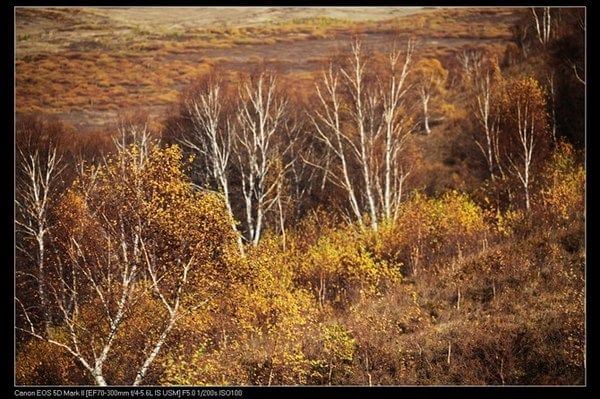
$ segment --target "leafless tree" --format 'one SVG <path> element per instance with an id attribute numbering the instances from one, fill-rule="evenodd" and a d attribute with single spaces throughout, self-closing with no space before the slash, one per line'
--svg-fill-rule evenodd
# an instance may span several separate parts
<path id="1" fill-rule="evenodd" d="M 358 199 L 359 195 L 356 185 L 352 178 L 350 162 L 352 158 L 357 156 L 359 152 L 351 137 L 342 129 L 342 103 L 339 73 L 331 63 L 327 71 L 323 71 L 322 87 L 317 84 L 316 89 L 321 108 L 316 110 L 309 116 L 317 134 L 317 138 L 325 144 L 329 150 L 329 154 L 336 162 L 332 166 L 326 156 L 327 163 L 324 167 L 314 163 L 310 164 L 323 169 L 328 180 L 346 192 L 351 211 L 356 221 L 362 225 L 362 214 Z"/>
<path id="2" fill-rule="evenodd" d="M 238 128 L 234 150 L 237 161 L 237 168 L 239 172 L 244 200 L 246 217 L 247 240 L 256 246 L 263 231 L 266 213 L 276 204 L 281 193 L 281 181 L 293 162 L 287 156 L 293 147 L 294 139 L 284 134 L 293 132 L 294 128 L 286 125 L 287 102 L 277 93 L 277 82 L 274 74 L 263 71 L 243 84 L 240 91 L 240 102 L 238 114 Z"/>
<path id="3" fill-rule="evenodd" d="M 50 323 L 48 309 L 47 287 L 45 282 L 47 249 L 46 244 L 50 228 L 49 211 L 57 183 L 57 179 L 64 168 L 61 164 L 61 156 L 57 155 L 57 148 L 49 148 L 47 155 L 43 157 L 37 150 L 32 154 L 19 153 L 21 162 L 17 165 L 21 170 L 21 178 L 17 183 L 18 187 L 16 199 L 16 222 L 17 231 L 23 235 L 24 241 L 15 243 L 17 250 L 32 260 L 35 266 L 35 272 L 26 274 L 36 281 L 39 306 L 47 334 Z M 34 242 L 34 251 L 26 244 L 30 241 Z M 19 269 L 18 273 L 26 273 Z"/>
<path id="4" fill-rule="evenodd" d="M 462 68 L 463 81 L 467 86 L 471 84 L 477 71 L 481 69 L 481 66 L 484 59 L 483 52 L 475 49 L 465 49 L 458 54 L 458 60 Z"/>
<path id="5" fill-rule="evenodd" d="M 533 15 L 537 36 L 539 42 L 544 46 L 545 46 L 549 43 L 550 39 L 552 22 L 551 17 L 550 7 L 543 7 L 541 11 L 541 15 L 538 15 L 534 6 L 531 9 Z"/>
<path id="6" fill-rule="evenodd" d="M 520 24 L 515 27 L 514 36 L 517 42 L 518 47 L 520 48 L 523 56 L 523 58 L 527 59 L 531 45 L 531 41 L 529 35 L 529 26 Z"/>
<path id="7" fill-rule="evenodd" d="M 180 143 L 202 157 L 207 167 L 212 182 L 223 195 L 227 209 L 232 219 L 232 229 L 237 232 L 237 228 L 233 211 L 230 189 L 230 177 L 233 127 L 229 119 L 224 120 L 223 104 L 225 100 L 222 94 L 222 81 L 215 79 L 208 82 L 203 91 L 198 94 L 196 98 L 190 99 L 187 104 L 188 111 L 191 117 L 193 129 L 191 134 L 181 139 Z M 240 253 L 244 255 L 244 249 L 241 237 L 238 233 L 238 246 Z"/>
<path id="8" fill-rule="evenodd" d="M 435 94 L 440 92 L 443 88 L 443 84 L 447 77 L 448 73 L 437 59 L 421 59 L 417 65 L 417 74 L 418 76 L 416 84 L 419 97 L 421 101 L 423 113 L 423 128 L 426 134 L 430 134 L 431 130 L 429 124 L 429 119 L 430 115 L 429 108 L 430 101 Z"/>
<path id="9" fill-rule="evenodd" d="M 136 144 L 136 162 L 139 168 L 142 168 L 148 156 L 148 152 L 151 146 L 155 142 L 149 130 L 147 123 L 139 123 L 123 122 L 119 125 L 118 134 L 113 141 L 118 152 L 122 152 L 127 151 L 127 147 L 132 144 Z"/>
<path id="10" fill-rule="evenodd" d="M 475 105 L 475 116 L 483 130 L 483 135 L 475 135 L 475 142 L 485 159 L 489 174 L 493 180 L 496 174 L 496 167 L 502 175 L 503 173 L 502 165 L 500 161 L 499 146 L 499 131 L 500 113 L 497 105 L 493 103 L 493 96 L 495 88 L 492 66 L 488 64 L 484 66 L 481 62 L 473 72 L 473 85 Z"/>
<path id="11" fill-rule="evenodd" d="M 582 84 L 584 85 L 586 84 L 585 73 L 585 69 L 583 72 L 583 79 L 578 71 L 578 69 L 584 69 L 580 67 L 577 62 L 570 59 L 566 59 L 568 60 L 566 61 L 570 68 L 572 68 L 574 73 L 575 78 Z"/>
<path id="12" fill-rule="evenodd" d="M 395 219 L 400 206 L 403 184 L 409 173 L 404 168 L 401 162 L 400 156 L 411 129 L 409 123 L 410 118 L 403 103 L 407 91 L 406 80 L 411 62 L 413 48 L 413 42 L 409 40 L 407 46 L 402 66 L 400 69 L 401 52 L 394 47 L 389 53 L 388 64 L 390 72 L 387 81 L 381 84 L 380 94 L 383 106 L 383 119 L 385 136 L 383 149 L 384 153 L 383 184 L 380 184 L 380 178 L 376 179 L 380 202 L 380 207 L 383 211 L 383 216 L 389 220 Z"/>
<path id="13" fill-rule="evenodd" d="M 362 174 L 364 187 L 363 188 L 369 212 L 371 227 L 376 230 L 378 226 L 378 215 L 374 190 L 374 181 L 371 169 L 372 151 L 374 142 L 380 131 L 380 126 L 374 127 L 377 123 L 369 113 L 376 108 L 378 99 L 375 92 L 368 92 L 365 86 L 365 74 L 366 62 L 361 41 L 357 39 L 352 43 L 350 60 L 348 70 L 341 68 L 341 73 L 345 77 L 348 87 L 351 99 L 351 104 L 349 108 L 351 118 L 353 119 L 358 136 L 358 155 L 359 163 L 362 169 Z"/>
<path id="14" fill-rule="evenodd" d="M 362 226 L 363 211 L 369 215 L 371 228 L 377 229 L 381 218 L 396 218 L 402 193 L 403 184 L 408 174 L 402 164 L 401 154 L 408 134 L 412 129 L 409 124 L 410 118 L 403 104 L 407 89 L 406 79 L 411 62 L 413 44 L 409 41 L 403 61 L 401 52 L 394 48 L 389 52 L 387 59 L 387 73 L 375 79 L 376 85 L 368 74 L 364 52 L 360 41 L 356 40 L 352 44 L 346 66 L 337 68 L 331 63 L 323 75 L 322 83 L 315 85 L 320 107 L 309 115 L 317 137 L 326 146 L 329 156 L 324 164 L 311 163 L 325 172 L 324 176 L 332 183 L 345 191 L 352 217 Z M 358 165 L 358 178 L 352 165 Z"/>

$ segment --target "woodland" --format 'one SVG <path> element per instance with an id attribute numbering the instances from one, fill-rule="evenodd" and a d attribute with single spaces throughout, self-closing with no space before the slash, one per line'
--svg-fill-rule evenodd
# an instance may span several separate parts
<path id="1" fill-rule="evenodd" d="M 148 123 L 143 107 L 121 118 L 113 131 L 83 134 L 64 121 L 36 112 L 19 113 L 16 123 L 15 258 L 15 376 L 17 385 L 100 385 L 579 385 L 585 383 L 585 31 L 584 8 L 544 8 L 522 9 L 501 49 L 476 42 L 439 57 L 424 51 L 419 36 L 398 34 L 382 50 L 370 47 L 366 33 L 356 34 L 320 63 L 308 81 L 298 82 L 263 62 L 236 72 L 214 65 L 182 88 L 159 126 Z"/>

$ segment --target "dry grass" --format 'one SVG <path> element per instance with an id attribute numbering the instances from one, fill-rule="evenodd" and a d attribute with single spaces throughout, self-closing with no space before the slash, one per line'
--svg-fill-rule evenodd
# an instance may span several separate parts
<path id="1" fill-rule="evenodd" d="M 238 71 L 247 69 L 265 60 L 292 77 L 308 73 L 319 67 L 319 61 L 329 57 L 334 46 L 344 45 L 353 34 L 414 36 L 427 45 L 424 54 L 444 58 L 450 55 L 450 46 L 473 40 L 504 40 L 510 36 L 509 26 L 517 13 L 513 9 L 448 9 L 430 10 L 384 21 L 369 21 L 321 16 L 297 17 L 283 20 L 279 17 L 249 26 L 208 25 L 194 26 L 157 20 L 139 19 L 111 18 L 110 10 L 90 9 L 17 9 L 16 91 L 18 112 L 41 112 L 49 114 L 81 113 L 81 118 L 85 119 L 85 113 L 143 106 L 153 107 L 167 105 L 176 98 L 175 93 L 199 75 L 207 72 L 213 64 Z M 130 17 L 135 10 L 122 10 L 117 12 Z M 445 43 L 435 43 L 434 39 L 444 39 Z"/>

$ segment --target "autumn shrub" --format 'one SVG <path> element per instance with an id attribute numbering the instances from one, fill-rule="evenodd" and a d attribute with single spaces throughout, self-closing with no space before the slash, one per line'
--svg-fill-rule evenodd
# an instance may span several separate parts
<path id="1" fill-rule="evenodd" d="M 356 353 L 352 367 L 352 374 L 347 377 L 346 384 L 372 385 L 391 385 L 416 383 L 417 379 L 415 374 L 413 351 L 419 348 L 406 341 L 411 337 L 431 325 L 431 317 L 420 304 L 422 300 L 411 285 L 402 284 L 393 288 L 381 296 L 368 298 L 353 306 L 345 319 L 345 323 L 356 341 Z"/>
<path id="2" fill-rule="evenodd" d="M 381 259 L 374 256 L 368 249 L 363 236 L 351 226 L 330 230 L 319 238 L 315 244 L 308 249 L 299 263 L 298 278 L 301 283 L 307 285 L 316 297 L 321 308 L 327 303 L 343 309 L 363 296 L 376 293 L 387 282 L 399 281 L 401 276 L 398 268 Z"/>
<path id="3" fill-rule="evenodd" d="M 584 262 L 582 224 L 565 233 L 538 231 L 519 241 L 508 240 L 492 249 L 467 257 L 450 269 L 428 279 L 417 280 L 417 290 L 422 298 L 426 298 L 423 308 L 436 313 L 435 328 L 420 330 L 414 340 L 422 349 L 418 378 L 421 384 L 550 384 L 579 383 L 582 379 L 584 334 L 583 317 L 584 295 L 583 266 Z M 580 237 L 578 246 L 571 242 L 571 237 Z"/>
<path id="4" fill-rule="evenodd" d="M 438 198 L 429 198 L 417 193 L 413 198 L 403 204 L 397 221 L 381 229 L 379 240 L 376 247 L 376 253 L 391 264 L 401 265 L 405 273 L 417 275 L 421 268 L 436 267 L 435 262 L 442 259 L 457 256 L 462 256 L 480 247 L 486 238 L 489 229 L 485 222 L 483 210 L 478 206 L 465 194 L 451 191 Z"/>
<path id="5" fill-rule="evenodd" d="M 215 309 L 211 327 L 207 333 L 207 337 L 189 357 L 170 357 L 165 360 L 165 372 L 162 382 L 170 384 L 241 384 L 268 385 L 293 385 L 306 383 L 312 366 L 303 352 L 302 339 L 313 330 L 315 313 L 314 299 L 307 290 L 294 287 L 292 265 L 286 261 L 287 254 L 281 250 L 279 240 L 274 237 L 265 237 L 256 248 L 250 248 L 246 258 L 236 260 L 248 272 L 246 278 L 233 286 L 230 298 L 222 300 Z"/>
<path id="6" fill-rule="evenodd" d="M 541 207 L 542 217 L 550 224 L 567 225 L 577 219 L 585 218 L 585 171 L 583 165 L 576 161 L 576 154 L 573 146 L 561 140 L 552 154 L 543 172 L 543 179 L 545 183 L 541 191 Z"/>
<path id="7" fill-rule="evenodd" d="M 311 370 L 309 383 L 324 385 L 337 385 L 346 383 L 353 373 L 352 364 L 355 356 L 356 346 L 356 340 L 351 333 L 343 324 L 331 322 L 322 325 L 319 331 L 318 344 L 319 346 L 317 352 L 311 360 Z"/>
<path id="8" fill-rule="evenodd" d="M 67 385 L 74 384 L 89 384 L 91 381 L 78 366 L 67 352 L 61 348 L 46 342 L 37 340 L 29 340 L 19 350 L 16 356 L 15 365 L 15 379 L 17 384 L 22 385 L 31 384 L 50 385 L 59 383 Z"/>

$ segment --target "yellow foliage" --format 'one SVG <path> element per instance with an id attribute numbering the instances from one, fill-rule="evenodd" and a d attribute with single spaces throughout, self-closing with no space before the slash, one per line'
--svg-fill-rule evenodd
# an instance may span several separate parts
<path id="1" fill-rule="evenodd" d="M 89 384 L 90 382 L 82 372 L 78 371 L 71 356 L 64 350 L 44 341 L 32 340 L 23 345 L 16 356 L 15 369 L 16 384 L 30 384 L 34 382 L 37 384 L 52 385 L 69 384 Z"/>
<path id="2" fill-rule="evenodd" d="M 355 349 L 356 341 L 342 325 L 336 324 L 331 325 L 326 325 L 323 329 L 323 354 L 332 362 L 351 362 L 353 359 Z"/>
<path id="3" fill-rule="evenodd" d="M 483 236 L 487 230 L 483 210 L 478 206 L 465 194 L 454 191 L 449 191 L 439 198 L 428 198 L 418 193 L 411 199 L 403 204 L 401 210 L 399 218 L 395 223 L 382 226 L 379 232 L 375 253 L 393 263 L 406 265 L 414 256 L 429 256 L 442 255 L 446 252 L 454 253 L 457 245 L 464 248 L 472 244 L 472 240 Z"/>
<path id="4" fill-rule="evenodd" d="M 300 280 L 305 281 L 311 286 L 321 305 L 328 302 L 343 306 L 348 304 L 356 295 L 375 294 L 381 285 L 388 281 L 400 281 L 400 275 L 399 270 L 386 262 L 376 258 L 368 251 L 365 241 L 365 237 L 348 227 L 330 231 L 324 235 L 304 254 L 298 270 Z"/>
<path id="5" fill-rule="evenodd" d="M 151 346 L 162 333 L 165 321 L 169 318 L 165 306 L 155 293 L 150 278 L 149 263 L 157 276 L 156 284 L 173 307 L 175 295 L 180 295 L 180 304 L 183 309 L 178 320 L 189 324 L 206 322 L 211 303 L 227 293 L 223 288 L 236 279 L 236 271 L 229 267 L 235 258 L 235 237 L 231 227 L 230 217 L 220 196 L 195 191 L 185 174 L 181 150 L 176 146 L 164 148 L 152 145 L 145 151 L 133 144 L 110 157 L 100 166 L 86 170 L 73 184 L 63 197 L 55 212 L 56 222 L 56 244 L 63 248 L 51 261 L 62 268 L 71 267 L 77 272 L 83 270 L 77 284 L 79 309 L 76 322 L 80 328 L 77 339 L 82 346 L 100 351 L 102 343 L 108 335 L 110 321 L 102 309 L 104 305 L 95 293 L 96 289 L 111 293 L 106 306 L 116 307 L 116 293 L 123 292 L 122 281 L 110 276 L 126 274 L 134 265 L 138 270 L 125 305 L 126 314 L 116 332 L 109 360 L 103 367 L 105 378 L 114 383 L 130 383 Z M 186 284 L 182 280 L 184 264 L 189 265 Z M 93 288 L 88 280 L 90 271 L 96 272 Z M 69 342 L 69 337 L 60 337 L 58 342 Z"/>
<path id="6" fill-rule="evenodd" d="M 249 248 L 245 258 L 239 258 L 234 261 L 244 273 L 244 278 L 231 287 L 229 298 L 224 298 L 215 310 L 218 315 L 213 323 L 227 330 L 228 340 L 221 339 L 217 342 L 207 342 L 183 363 L 172 358 L 167 359 L 164 382 L 171 384 L 297 384 L 306 383 L 311 364 L 302 351 L 302 338 L 309 324 L 314 324 L 314 300 L 308 291 L 295 287 L 293 266 L 288 260 L 288 254 L 281 251 L 277 237 L 265 236 L 256 248 Z"/>
<path id="7" fill-rule="evenodd" d="M 511 236 L 514 232 L 516 227 L 518 227 L 525 219 L 525 215 L 523 211 L 516 209 L 509 208 L 504 212 L 498 211 L 496 217 L 496 228 L 501 235 L 507 236 Z"/>
<path id="8" fill-rule="evenodd" d="M 573 147 L 566 143 L 560 142 L 551 157 L 544 171 L 544 177 L 546 182 L 545 186 L 542 190 L 542 202 L 546 213 L 553 216 L 561 222 L 566 222 L 571 221 L 575 218 L 580 217 L 584 214 L 585 196 L 585 172 L 584 167 L 575 161 L 575 156 Z"/>

